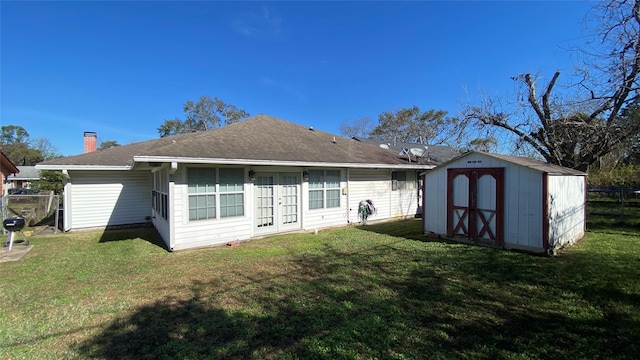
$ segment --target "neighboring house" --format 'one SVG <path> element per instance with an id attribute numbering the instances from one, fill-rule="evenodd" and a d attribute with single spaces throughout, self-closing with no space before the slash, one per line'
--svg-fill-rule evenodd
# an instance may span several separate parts
<path id="1" fill-rule="evenodd" d="M 410 154 L 413 161 L 417 158 L 438 163 L 442 163 L 450 160 L 460 155 L 460 151 L 448 146 L 432 145 L 417 143 L 410 143 L 387 140 L 369 139 L 354 137 L 352 139 L 374 145 L 397 152 L 399 154 Z"/>
<path id="2" fill-rule="evenodd" d="M 39 172 L 34 166 L 17 166 L 19 172 L 15 174 L 8 176 L 6 180 L 7 184 L 8 192 L 10 192 L 14 189 L 27 189 L 31 188 L 31 182 L 35 181 L 40 179 Z"/>
<path id="3" fill-rule="evenodd" d="M 423 213 L 423 226 L 425 233 L 443 235 L 455 239 L 510 249 L 519 249 L 538 253 L 550 252 L 577 241 L 583 237 L 585 232 L 586 174 L 578 171 L 527 158 L 471 151 L 445 163 L 426 173 L 424 183 L 424 201 L 427 205 Z"/>
<path id="4" fill-rule="evenodd" d="M 399 156 L 406 157 L 408 161 L 427 162 L 437 164 L 443 163 L 460 155 L 460 151 L 447 146 L 431 145 L 416 143 L 410 143 L 394 141 L 388 141 L 377 139 L 368 139 L 352 137 L 352 139 L 370 144 L 396 152 Z M 424 173 L 419 174 L 417 199 L 418 207 L 417 216 L 422 216 L 423 187 L 422 182 L 422 176 Z"/>
<path id="5" fill-rule="evenodd" d="M 4 153 L 0 152 L 0 196 L 6 194 L 7 190 L 6 182 L 6 178 L 12 174 L 20 173 L 18 169 Z"/>
<path id="6" fill-rule="evenodd" d="M 370 220 L 398 219 L 415 216 L 418 209 L 418 174 L 436 166 L 435 162 L 401 156 L 394 151 L 316 130 L 265 115 L 260 115 L 219 129 L 167 137 L 40 163 L 35 167 L 44 170 L 61 170 L 66 179 L 64 190 L 64 229 L 68 230 L 126 224 L 152 222 L 170 250 L 177 250 L 207 246 L 283 232 L 320 229 L 358 222 L 358 203 L 363 200 L 372 200 L 378 212 Z"/>

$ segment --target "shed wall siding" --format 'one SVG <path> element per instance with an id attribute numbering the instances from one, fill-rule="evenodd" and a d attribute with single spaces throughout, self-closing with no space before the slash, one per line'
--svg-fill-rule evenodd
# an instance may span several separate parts
<path id="1" fill-rule="evenodd" d="M 502 161 L 505 171 L 505 192 L 504 197 L 505 201 L 504 222 L 504 243 L 507 248 L 510 243 L 524 247 L 532 247 L 542 249 L 543 245 L 542 238 L 543 229 L 542 220 L 542 173 L 537 171 L 514 164 Z"/>
<path id="2" fill-rule="evenodd" d="M 74 172 L 70 171 L 72 200 L 71 206 L 67 207 L 70 211 L 71 227 L 73 229 L 140 223 L 147 222 L 146 217 L 151 215 L 151 180 L 150 173 L 144 172 L 122 171 L 82 171 Z"/>
<path id="3" fill-rule="evenodd" d="M 472 153 L 444 166 L 426 173 L 425 184 L 424 231 L 446 234 L 447 210 L 447 170 L 453 168 L 505 168 L 504 183 L 504 248 L 518 248 L 536 251 L 544 251 L 543 230 L 544 203 L 543 198 L 543 172 L 479 153 Z M 574 242 L 584 235 L 584 216 L 585 212 L 584 201 L 584 176 L 563 175 L 565 176 L 548 176 L 550 227 L 551 244 L 564 244 Z M 483 193 L 485 187 L 480 180 L 478 191 L 478 204 L 489 203 L 495 194 Z M 456 198 L 462 203 L 469 193 L 461 189 Z"/>
<path id="4" fill-rule="evenodd" d="M 445 234 L 447 230 L 446 228 L 447 224 L 447 175 L 446 177 L 447 168 L 442 167 L 426 172 L 425 177 L 424 188 L 423 220 L 425 232 L 433 232 L 439 234 Z"/>
<path id="5" fill-rule="evenodd" d="M 558 247 L 573 243 L 584 237 L 585 205 L 585 177 L 581 176 L 549 176 L 549 209 L 550 223 L 549 228 L 550 246 L 554 247 Z"/>

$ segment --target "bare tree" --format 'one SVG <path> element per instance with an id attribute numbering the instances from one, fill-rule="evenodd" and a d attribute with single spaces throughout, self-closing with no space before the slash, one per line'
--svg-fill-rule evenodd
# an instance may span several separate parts
<path id="1" fill-rule="evenodd" d="M 593 163 L 616 148 L 627 139 L 637 134 L 640 129 L 640 122 L 637 117 L 621 116 L 623 112 L 638 100 L 638 75 L 640 71 L 640 1 L 612 0 L 595 6 L 594 10 L 597 27 L 591 40 L 586 47 L 579 49 L 583 63 L 576 68 L 576 74 L 567 83 L 566 89 L 557 84 L 561 74 L 558 70 L 549 80 L 540 84 L 540 76 L 528 73 L 511 78 L 519 84 L 519 93 L 504 107 L 500 98 L 487 98 L 479 105 L 469 105 L 462 111 L 465 125 L 474 125 L 481 129 L 489 127 L 509 134 L 516 139 L 516 147 L 529 146 L 549 162 L 585 171 Z"/>
<path id="2" fill-rule="evenodd" d="M 372 120 L 368 117 L 363 117 L 359 119 L 348 119 L 342 122 L 339 128 L 341 135 L 346 137 L 350 137 L 369 138 L 371 134 L 373 127 Z"/>

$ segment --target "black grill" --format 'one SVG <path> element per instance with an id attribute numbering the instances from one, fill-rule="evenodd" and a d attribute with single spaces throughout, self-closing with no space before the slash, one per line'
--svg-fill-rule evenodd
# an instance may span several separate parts
<path id="1" fill-rule="evenodd" d="M 12 218 L 10 218 L 3 220 L 3 227 L 8 231 L 13 232 L 20 231 L 25 227 L 26 223 L 24 218 L 16 217 Z"/>

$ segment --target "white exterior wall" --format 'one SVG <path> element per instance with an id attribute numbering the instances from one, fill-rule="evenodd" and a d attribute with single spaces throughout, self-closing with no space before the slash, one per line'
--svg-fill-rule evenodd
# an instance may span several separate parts
<path id="1" fill-rule="evenodd" d="M 250 239 L 252 235 L 252 217 L 254 201 L 251 183 L 247 184 L 249 179 L 245 179 L 245 203 L 244 216 L 218 219 L 189 221 L 188 188 L 186 176 L 186 166 L 180 166 L 178 170 L 173 176 L 174 182 L 172 189 L 169 208 L 173 211 L 168 212 L 173 226 L 171 232 L 170 251 L 224 244 L 230 241 Z"/>
<path id="2" fill-rule="evenodd" d="M 309 209 L 309 194 L 308 181 L 301 181 L 300 190 L 300 230 L 313 231 L 313 230 L 345 225 L 358 221 L 358 203 L 362 200 L 371 199 L 379 212 L 371 220 L 380 220 L 400 216 L 414 216 L 417 206 L 416 171 L 407 171 L 407 183 L 412 185 L 406 190 L 391 191 L 391 170 L 356 169 L 341 169 L 341 195 L 339 208 L 319 209 Z M 171 250 L 177 250 L 223 244 L 236 240 L 245 240 L 268 234 L 259 232 L 255 225 L 255 201 L 254 184 L 247 176 L 245 180 L 245 216 L 221 219 L 189 221 L 188 206 L 188 188 L 186 174 L 186 168 L 190 165 L 180 165 L 169 185 L 169 219 L 165 221 L 156 219 L 161 235 Z M 258 174 L 301 173 L 306 168 L 284 167 L 254 166 L 250 168 Z M 294 228 L 282 231 L 296 230 Z"/>
<path id="3" fill-rule="evenodd" d="M 340 208 L 316 209 L 309 209 L 309 189 L 307 181 L 303 181 L 301 199 L 302 197 L 302 212 L 303 226 L 305 230 L 318 229 L 345 225 L 348 224 L 348 210 L 349 206 L 348 201 L 348 195 L 341 191 L 347 187 L 346 175 L 347 169 L 340 169 L 341 176 L 340 187 Z M 331 168 L 327 168 L 327 170 L 338 170 Z"/>
<path id="4" fill-rule="evenodd" d="M 171 248 L 170 240 L 171 238 L 171 228 L 169 219 L 171 219 L 170 215 L 171 211 L 172 202 L 168 201 L 167 215 L 167 219 L 163 218 L 161 214 L 157 211 L 151 210 L 153 214 L 152 217 L 154 226 L 163 240 L 167 246 L 167 248 Z M 169 180 L 169 171 L 167 166 L 163 167 L 165 168 L 155 170 L 163 173 L 163 178 Z M 170 199 L 172 198 L 171 194 L 172 182 L 168 182 L 166 185 L 169 189 L 167 198 Z"/>
<path id="5" fill-rule="evenodd" d="M 417 175 L 416 171 L 406 171 L 406 182 L 397 191 L 391 191 L 390 205 L 391 211 L 390 217 L 394 218 L 399 218 L 414 217 L 418 209 L 417 186 Z"/>
<path id="6" fill-rule="evenodd" d="M 370 216 L 371 221 L 389 218 L 392 210 L 390 201 L 391 195 L 391 176 L 389 170 L 359 169 L 351 169 L 349 172 L 349 221 L 353 223 L 359 222 L 358 209 L 360 201 L 367 200 L 371 200 L 376 208 L 377 214 Z"/>
<path id="7" fill-rule="evenodd" d="M 69 229 L 77 229 L 139 223 L 144 223 L 151 214 L 151 182 L 150 173 L 146 172 L 124 171 L 69 171 L 70 178 L 65 187 L 65 218 Z"/>
<path id="8" fill-rule="evenodd" d="M 411 170 L 406 171 L 407 175 L 405 187 L 397 190 L 392 190 L 391 170 L 367 169 L 350 169 L 349 174 L 349 221 L 353 223 L 359 222 L 358 209 L 360 201 L 367 200 L 371 200 L 376 208 L 377 213 L 368 219 L 372 221 L 399 218 L 414 217 L 417 211 L 418 206 L 417 171 Z"/>
<path id="9" fill-rule="evenodd" d="M 586 180 L 584 176 L 548 176 L 549 205 L 549 215 L 550 219 L 549 230 L 549 243 L 551 247 L 559 247 L 574 243 L 579 240 L 584 236 L 585 222 L 585 182 Z"/>

